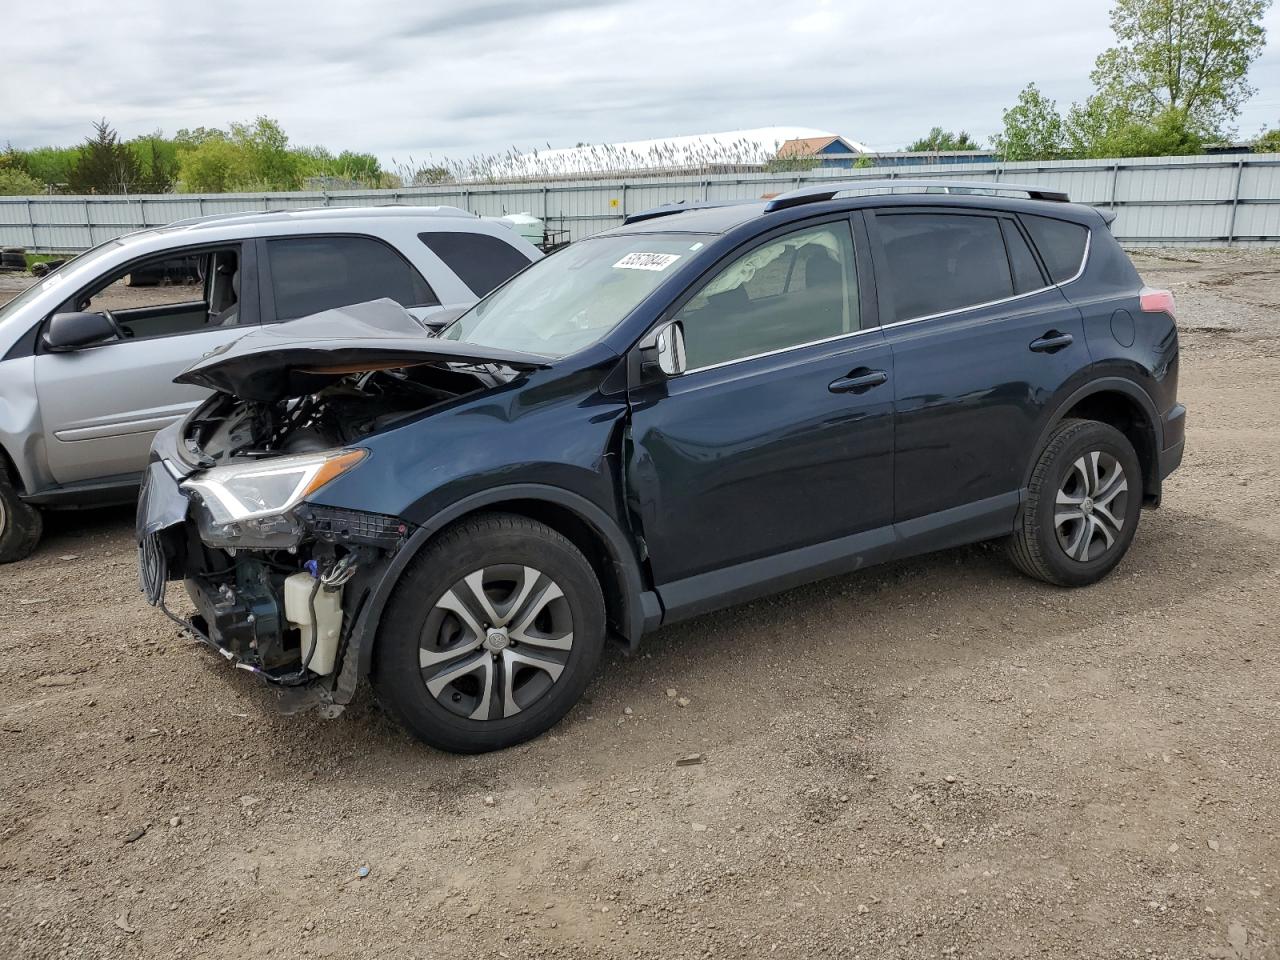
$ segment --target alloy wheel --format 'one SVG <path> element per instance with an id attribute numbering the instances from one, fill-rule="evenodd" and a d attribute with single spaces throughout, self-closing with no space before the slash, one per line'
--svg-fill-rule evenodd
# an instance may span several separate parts
<path id="1" fill-rule="evenodd" d="M 567 666 L 573 644 L 573 616 L 561 587 L 547 575 L 528 565 L 505 564 L 482 567 L 459 580 L 437 600 L 426 620 L 419 644 L 419 666 L 425 687 L 441 706 L 453 713 L 476 721 L 508 718 L 528 708 L 548 694 Z"/>
<path id="2" fill-rule="evenodd" d="M 1056 495 L 1054 522 L 1058 543 L 1069 558 L 1081 562 L 1097 560 L 1112 548 L 1124 526 L 1127 513 L 1128 480 L 1117 458 L 1103 451 L 1090 451 L 1077 458 L 1068 469 Z"/>

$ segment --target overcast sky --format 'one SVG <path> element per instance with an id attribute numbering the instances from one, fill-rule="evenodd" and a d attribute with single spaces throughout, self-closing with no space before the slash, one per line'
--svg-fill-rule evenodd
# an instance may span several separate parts
<path id="1" fill-rule="evenodd" d="M 1033 80 L 1062 107 L 1086 95 L 1092 59 L 1111 41 L 1106 0 L 939 3 L 937 12 L 875 0 L 701 0 L 447 0 L 411 3 L 382 0 L 228 0 L 200 5 L 156 0 L 70 0 L 48 9 L 34 3 L 6 4 L 0 32 L 0 140 L 22 147 L 83 140 L 93 119 L 104 116 L 125 136 L 269 116 L 280 119 L 294 143 L 374 151 L 385 163 L 486 153 L 660 137 L 781 124 L 827 129 L 882 149 L 898 149 L 933 125 L 965 129 L 985 142 L 1024 83 Z M 1280 10 L 1266 20 L 1271 42 L 1252 72 L 1255 95 L 1238 123 L 1242 136 L 1280 122 Z"/>

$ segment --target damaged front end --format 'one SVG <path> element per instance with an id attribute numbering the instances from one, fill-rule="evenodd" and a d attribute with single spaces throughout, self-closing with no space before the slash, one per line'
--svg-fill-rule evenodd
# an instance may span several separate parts
<path id="1" fill-rule="evenodd" d="M 334 714 L 352 697 L 358 677 L 347 648 L 362 607 L 413 530 L 399 517 L 311 502 L 312 496 L 340 476 L 359 469 L 370 456 L 361 441 L 458 399 L 508 382 L 519 370 L 541 365 L 541 357 L 479 356 L 433 338 L 412 317 L 390 301 L 377 301 L 257 331 L 193 366 L 179 380 L 213 387 L 218 392 L 183 422 L 158 434 L 138 507 L 140 580 L 146 599 L 237 666 L 292 692 L 291 708 L 317 704 Z M 189 618 L 172 611 L 167 600 L 167 584 L 182 580 L 195 611 Z"/>

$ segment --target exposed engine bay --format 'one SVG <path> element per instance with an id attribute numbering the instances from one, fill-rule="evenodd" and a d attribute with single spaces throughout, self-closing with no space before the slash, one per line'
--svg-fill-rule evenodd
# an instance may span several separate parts
<path id="1" fill-rule="evenodd" d="M 336 685 L 348 630 L 382 571 L 412 531 L 401 518 L 321 506 L 304 501 L 311 474 L 363 456 L 359 440 L 424 415 L 442 403 L 507 382 L 513 372 L 497 365 L 468 367 L 429 362 L 412 366 L 338 373 L 331 368 L 313 374 L 332 381 L 311 395 L 275 400 L 243 400 L 219 392 L 188 418 L 175 440 L 189 473 L 181 478 L 157 462 L 149 473 L 144 498 L 156 496 L 155 486 L 176 483 L 194 524 L 178 524 L 142 540 L 144 580 L 148 566 L 156 570 L 147 597 L 162 607 L 164 580 L 182 580 L 197 614 L 183 625 L 240 667 L 282 686 L 304 686 L 327 677 L 326 692 Z"/>
<path id="2" fill-rule="evenodd" d="M 195 363 L 176 380 L 213 390 L 215 394 L 184 421 L 157 435 L 140 502 L 138 533 L 141 579 L 146 598 L 234 663 L 278 685 L 318 690 L 324 703 L 344 704 L 354 691 L 356 672 L 343 658 L 352 627 L 386 568 L 413 531 L 403 518 L 313 503 L 311 495 L 357 466 L 369 455 L 361 440 L 410 422 L 459 399 L 505 385 L 523 372 L 547 365 L 547 357 L 446 340 L 391 300 L 377 300 L 257 329 Z M 167 583 L 182 580 L 197 613 L 188 620 L 171 612 L 165 602 Z"/>
<path id="3" fill-rule="evenodd" d="M 333 384 L 301 398 L 272 401 L 245 401 L 222 393 L 200 408 L 186 423 L 183 439 L 185 449 L 201 467 L 211 467 L 239 460 L 313 452 L 349 444 L 415 418 L 440 403 L 507 381 L 511 375 L 498 368 L 474 367 L 465 372 L 434 364 L 422 364 L 414 367 L 368 370 L 346 375 Z"/>

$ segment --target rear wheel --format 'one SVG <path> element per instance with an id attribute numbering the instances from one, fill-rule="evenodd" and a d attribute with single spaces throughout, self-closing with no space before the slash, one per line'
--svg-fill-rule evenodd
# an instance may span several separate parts
<path id="1" fill-rule="evenodd" d="M 0 466 L 0 563 L 8 563 L 23 559 L 30 555 L 39 541 L 42 533 L 42 518 L 39 511 L 20 499 L 3 466 Z"/>
<path id="2" fill-rule="evenodd" d="M 589 563 L 571 542 L 545 525 L 517 515 L 491 514 L 463 522 L 427 547 L 404 572 L 379 627 L 373 683 L 380 702 L 418 738 L 440 750 L 473 753 L 505 748 L 537 736 L 560 720 L 581 696 L 599 661 L 605 630 L 604 604 L 599 584 Z"/>
<path id="3" fill-rule="evenodd" d="M 1110 572 L 1123 558 L 1135 535 L 1141 511 L 1143 485 L 1140 464 L 1130 441 L 1116 429 L 1099 421 L 1066 420 L 1053 432 L 1034 468 L 1017 530 L 1010 541 L 1010 556 L 1017 567 L 1030 576 L 1061 586 L 1081 586 L 1095 583 Z"/>

